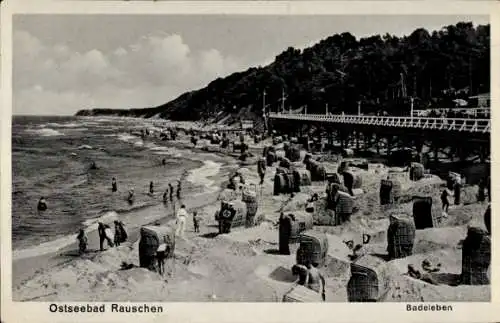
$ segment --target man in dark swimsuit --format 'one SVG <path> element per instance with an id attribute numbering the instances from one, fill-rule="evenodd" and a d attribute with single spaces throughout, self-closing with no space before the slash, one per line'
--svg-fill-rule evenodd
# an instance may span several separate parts
<path id="1" fill-rule="evenodd" d="M 116 179 L 114 176 L 112 179 L 112 192 L 117 192 L 117 186 Z"/>
<path id="2" fill-rule="evenodd" d="M 173 201 L 173 197 L 174 189 L 172 184 L 170 183 L 168 184 L 169 188 L 169 197 L 171 202 Z"/>

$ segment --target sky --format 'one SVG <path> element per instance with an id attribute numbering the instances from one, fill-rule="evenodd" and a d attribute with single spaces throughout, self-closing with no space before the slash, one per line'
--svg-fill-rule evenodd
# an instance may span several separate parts
<path id="1" fill-rule="evenodd" d="M 276 56 L 290 46 L 298 48 L 308 47 L 333 34 L 348 31 L 358 38 L 378 34 L 407 35 L 417 28 L 423 27 L 431 31 L 461 21 L 472 21 L 475 25 L 489 23 L 489 16 L 344 16 L 285 16 L 187 15 L 52 15 L 14 15 L 13 23 L 13 113 L 17 115 L 71 115 L 80 109 L 99 108 L 121 109 L 149 107 L 159 105 L 174 99 L 185 92 L 201 88 L 213 80 L 253 66 L 263 66 L 273 61 Z"/>

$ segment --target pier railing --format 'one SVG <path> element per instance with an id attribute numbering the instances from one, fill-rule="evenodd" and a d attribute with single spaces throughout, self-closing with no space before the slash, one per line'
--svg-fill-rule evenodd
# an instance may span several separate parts
<path id="1" fill-rule="evenodd" d="M 439 118 L 411 116 L 376 116 L 354 115 L 341 115 L 309 114 L 295 114 L 271 113 L 267 116 L 271 119 L 297 120 L 307 122 L 319 122 L 345 124 L 369 125 L 373 126 L 405 128 L 424 129 L 448 131 L 468 132 L 477 133 L 490 133 L 491 125 L 491 119 L 485 119 L 451 118 Z"/>

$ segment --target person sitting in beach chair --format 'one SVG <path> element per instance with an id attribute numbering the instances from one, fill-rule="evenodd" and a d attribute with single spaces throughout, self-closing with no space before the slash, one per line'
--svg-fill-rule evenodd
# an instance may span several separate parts
<path id="1" fill-rule="evenodd" d="M 87 250 L 88 244 L 88 239 L 85 233 L 84 229 L 80 229 L 77 239 L 79 242 L 79 253 L 80 255 L 84 254 Z"/>
<path id="2" fill-rule="evenodd" d="M 307 267 L 308 269 L 308 274 L 307 287 L 310 289 L 322 294 L 322 298 L 324 302 L 325 300 L 325 281 L 324 277 L 318 269 L 318 263 L 308 263 Z"/>
<path id="3" fill-rule="evenodd" d="M 308 279 L 308 272 L 309 274 L 308 268 L 304 265 L 298 264 L 294 264 L 296 265 L 292 266 L 292 274 L 299 277 L 297 282 L 299 285 L 306 286 Z"/>
<path id="4" fill-rule="evenodd" d="M 37 210 L 40 212 L 43 212 L 47 210 L 47 204 L 43 196 L 42 196 L 39 201 L 37 206 Z"/>
<path id="5" fill-rule="evenodd" d="M 169 237 L 168 235 L 164 237 L 164 243 L 160 244 L 157 250 L 156 254 L 158 270 L 158 273 L 163 276 L 165 272 L 165 259 L 169 259 L 174 257 L 175 243 L 175 237 L 173 241 L 170 236 Z"/>
<path id="6" fill-rule="evenodd" d="M 116 179 L 114 176 L 112 179 L 112 192 L 117 192 L 117 184 Z"/>
<path id="7" fill-rule="evenodd" d="M 114 247 L 113 239 L 111 239 L 112 234 L 109 225 L 99 222 L 98 227 L 98 232 L 100 240 L 100 250 L 104 252 L 104 241 L 107 241 L 109 247 Z"/>

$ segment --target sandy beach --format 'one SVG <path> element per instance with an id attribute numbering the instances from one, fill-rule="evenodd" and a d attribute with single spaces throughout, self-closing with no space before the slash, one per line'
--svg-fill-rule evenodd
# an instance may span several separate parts
<path id="1" fill-rule="evenodd" d="M 138 229 L 148 223 L 147 218 L 160 218 L 161 225 L 172 225 L 172 211 L 162 205 L 144 209 L 133 214 L 138 219 L 127 227 L 130 236 L 129 241 L 118 247 L 98 252 L 98 239 L 96 231 L 89 233 L 89 253 L 83 257 L 76 256 L 76 242 L 56 253 L 13 261 L 13 300 L 18 301 L 220 301 L 279 302 L 296 280 L 290 270 L 294 263 L 298 244 L 290 244 L 291 255 L 278 255 L 278 221 L 280 210 L 292 213 L 301 212 L 312 193 L 324 194 L 325 182 L 314 182 L 309 186 L 302 186 L 301 191 L 292 198 L 288 195 L 273 196 L 273 178 L 277 166 L 268 167 L 263 185 L 259 185 L 254 156 L 243 166 L 234 156 L 205 141 L 200 141 L 195 151 L 225 162 L 222 170 L 210 178 L 218 191 L 183 198 L 190 215 L 196 208 L 201 219 L 200 233 L 193 233 L 192 217 L 187 220 L 186 239 L 177 241 L 174 260 L 167 260 L 167 273 L 163 276 L 138 267 Z M 461 273 L 461 243 L 466 235 L 468 224 L 484 227 L 483 215 L 488 204 L 476 202 L 477 186 L 465 186 L 461 205 L 451 207 L 447 218 L 442 218 L 435 227 L 417 231 L 412 256 L 384 263 L 389 280 L 384 301 L 488 301 L 490 297 L 490 285 L 478 286 L 452 286 L 444 279 L 436 286 L 405 275 L 409 263 L 419 266 L 424 258 L 441 263 L 441 275 L 450 279 Z M 353 214 L 351 221 L 340 226 L 314 226 L 313 230 L 327 233 L 329 245 L 326 265 L 321 269 L 326 277 L 326 301 L 331 302 L 347 302 L 346 286 L 350 276 L 351 251 L 343 241 L 350 240 L 361 244 L 362 234 L 371 234 L 371 242 L 364 246 L 366 254 L 384 254 L 387 247 L 388 209 L 379 205 L 379 181 L 390 173 L 402 170 L 371 162 L 367 171 L 353 167 L 353 171 L 363 178 L 362 192 L 357 194 L 355 204 L 359 211 Z M 220 205 L 219 194 L 228 181 L 228 174 L 237 169 L 242 173 L 247 184 L 257 184 L 258 206 L 257 217 L 264 219 L 259 225 L 251 228 L 235 228 L 228 234 L 219 235 L 214 215 Z M 406 172 L 398 175 L 404 196 L 424 194 L 434 197 L 433 212 L 440 213 L 439 195 L 444 181 L 436 176 L 430 175 L 416 182 L 410 181 Z M 270 140 L 255 144 L 248 138 L 250 150 L 255 156 L 261 156 L 263 147 L 270 144 Z M 412 205 L 410 200 L 392 207 L 411 214 Z M 189 148 L 189 137 L 183 135 L 174 146 Z M 326 169 L 335 172 L 338 162 L 324 162 Z M 135 265 L 126 271 L 119 268 L 123 262 Z"/>

